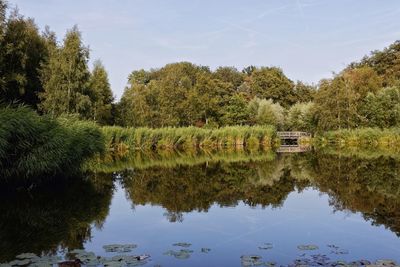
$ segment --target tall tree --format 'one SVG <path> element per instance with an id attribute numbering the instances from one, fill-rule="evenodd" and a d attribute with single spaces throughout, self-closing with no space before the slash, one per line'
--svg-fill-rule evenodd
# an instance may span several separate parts
<path id="1" fill-rule="evenodd" d="M 381 51 L 376 50 L 372 52 L 369 56 L 365 56 L 359 63 L 351 63 L 349 68 L 358 68 L 361 66 L 367 66 L 373 68 L 377 73 L 383 80 L 383 84 L 385 87 L 389 86 L 398 85 L 400 78 L 400 40 L 396 40 L 393 44 Z"/>
<path id="2" fill-rule="evenodd" d="M 40 96 L 42 100 L 41 107 L 44 112 L 57 116 L 64 113 L 77 113 L 84 118 L 91 118 L 92 101 L 94 93 L 90 89 L 89 83 L 90 73 L 87 66 L 89 55 L 89 49 L 83 45 L 81 35 L 76 25 L 66 33 L 62 46 L 51 51 L 48 63 L 44 65 L 41 75 L 44 91 Z"/>
<path id="3" fill-rule="evenodd" d="M 221 119 L 223 123 L 223 125 L 243 125 L 248 124 L 250 115 L 247 108 L 248 101 L 244 95 L 240 93 L 238 93 L 233 95 L 228 99 L 228 103 L 224 106 L 223 111 L 223 115 Z"/>
<path id="4" fill-rule="evenodd" d="M 231 83 L 235 89 L 239 87 L 242 84 L 244 80 L 244 74 L 240 72 L 234 67 L 218 67 L 213 73 L 213 77 L 222 81 Z"/>
<path id="5" fill-rule="evenodd" d="M 103 125 L 113 123 L 112 118 L 112 103 L 114 99 L 109 82 L 107 73 L 103 65 L 100 60 L 95 61 L 94 66 L 90 80 L 90 88 L 93 92 L 93 102 L 92 106 L 93 110 L 93 119 Z"/>
<path id="6" fill-rule="evenodd" d="M 6 6 L 4 1 L 0 1 L 0 6 L 0 67 L 0 100 L 7 102 L 17 101 L 31 106 L 36 108 L 39 101 L 38 94 L 43 90 L 39 75 L 39 71 L 41 64 L 47 60 L 48 55 L 48 51 L 45 38 L 40 35 L 36 25 L 31 18 L 26 19 L 15 9 L 6 21 L 5 14 Z"/>
<path id="7" fill-rule="evenodd" d="M 285 107 L 288 107 L 296 102 L 294 88 L 294 83 L 289 79 L 285 75 L 281 69 L 274 67 L 261 67 L 263 68 L 256 69 L 252 71 L 249 81 L 249 85 L 251 92 L 251 96 L 261 98 L 267 99 L 271 99 L 275 102 L 281 103 L 280 104 Z"/>
<path id="8" fill-rule="evenodd" d="M 391 87 L 383 89 L 376 93 L 369 93 L 362 103 L 361 110 L 360 112 L 362 116 L 362 126 L 369 127 L 377 127 L 384 128 L 395 127 L 400 125 L 400 88 L 396 87 Z"/>

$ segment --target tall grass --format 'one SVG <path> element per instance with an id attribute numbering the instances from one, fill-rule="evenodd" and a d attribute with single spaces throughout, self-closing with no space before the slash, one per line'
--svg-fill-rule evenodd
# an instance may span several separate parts
<path id="1" fill-rule="evenodd" d="M 56 120 L 46 116 L 40 116 L 35 112 L 26 107 L 6 107 L 0 109 L 0 177 L 4 178 L 17 177 L 25 177 L 40 176 L 46 174 L 65 173 L 79 169 L 82 162 L 95 154 L 104 150 L 104 139 L 99 127 L 94 123 L 85 121 L 81 121 L 74 117 L 63 117 Z"/>
<path id="2" fill-rule="evenodd" d="M 271 147 L 276 136 L 276 131 L 274 127 L 268 126 L 234 126 L 215 129 L 207 129 L 194 127 L 176 128 L 170 127 L 154 129 L 148 128 L 123 128 L 114 126 L 112 127 L 102 127 L 102 131 L 105 137 L 107 146 L 112 150 L 119 150 L 123 149 L 136 150 L 175 149 L 182 149 L 187 150 L 199 148 L 215 148 L 238 147 Z"/>
<path id="3" fill-rule="evenodd" d="M 325 132 L 316 136 L 315 141 L 316 143 L 321 145 L 332 144 L 336 144 L 341 146 L 356 147 L 366 147 L 364 146 L 373 147 L 389 148 L 391 147 L 400 145 L 400 128 L 389 128 L 385 129 L 373 128 L 357 128 L 359 129 L 341 130 L 331 131 Z"/>

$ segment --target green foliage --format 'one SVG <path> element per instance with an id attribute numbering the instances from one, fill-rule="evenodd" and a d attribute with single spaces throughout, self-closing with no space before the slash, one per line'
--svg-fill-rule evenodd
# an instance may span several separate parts
<path id="1" fill-rule="evenodd" d="M 5 2 L 1 1 L 0 4 L 0 93 L 0 101 L 7 103 L 18 101 L 36 109 L 39 102 L 38 93 L 42 92 L 43 88 L 39 76 L 39 70 L 42 64 L 47 61 L 48 53 L 47 42 L 45 36 L 40 35 L 37 27 L 33 19 L 25 18 L 15 10 L 11 14 L 9 18 L 6 18 L 6 7 Z"/>
<path id="2" fill-rule="evenodd" d="M 286 129 L 294 131 L 299 131 L 314 132 L 315 124 L 315 105 L 311 101 L 307 103 L 298 103 L 290 107 L 287 117 L 286 122 Z"/>
<path id="3" fill-rule="evenodd" d="M 108 76 L 106 71 L 100 60 L 98 60 L 94 63 L 94 67 L 90 79 L 90 87 L 93 92 L 93 119 L 100 124 L 105 125 L 109 125 L 113 123 L 112 104 L 113 100 L 114 100 L 110 85 L 108 80 Z"/>
<path id="4" fill-rule="evenodd" d="M 274 103 L 271 99 L 265 100 L 267 99 L 260 99 L 256 97 L 249 102 L 247 109 L 249 113 L 250 117 L 250 123 L 258 125 L 272 125 L 279 129 L 282 129 L 284 124 L 284 110 L 279 103 Z"/>
<path id="5" fill-rule="evenodd" d="M 354 63 L 350 64 L 349 68 L 358 68 L 364 66 L 368 66 L 372 68 L 377 72 L 379 76 L 383 78 L 383 86 L 391 86 L 398 85 L 400 78 L 400 41 L 398 40 L 392 44 L 388 47 L 380 51 L 376 50 L 372 52 L 369 56 L 365 56 L 359 63 Z"/>
<path id="6" fill-rule="evenodd" d="M 80 121 L 75 118 L 69 117 L 64 117 L 57 120 L 52 119 L 46 116 L 40 116 L 33 111 L 26 107 L 11 108 L 11 107 L 0 108 L 0 176 L 7 179 L 14 176 L 27 178 L 44 174 L 60 173 L 79 170 L 81 162 L 104 149 L 104 142 L 102 134 L 97 126 L 91 122 Z"/>
<path id="7" fill-rule="evenodd" d="M 231 127 L 224 127 L 216 129 L 207 129 L 194 127 L 176 128 L 170 127 L 154 129 L 148 128 L 132 128 L 110 127 L 103 127 L 102 130 L 109 148 L 113 150 L 118 150 L 122 147 L 132 150 L 141 149 L 139 150 L 164 149 L 189 149 L 204 148 L 241 147 L 250 145 L 252 140 L 256 140 L 258 145 L 266 147 L 272 147 L 276 132 L 274 127 L 268 126 L 233 126 Z"/>
<path id="8" fill-rule="evenodd" d="M 234 88 L 239 88 L 242 83 L 243 83 L 244 79 L 244 74 L 240 72 L 234 67 L 218 67 L 213 73 L 213 77 L 220 80 L 224 82 L 230 83 L 232 84 Z"/>
<path id="9" fill-rule="evenodd" d="M 285 107 L 288 107 L 296 102 L 296 98 L 294 88 L 294 83 L 286 77 L 281 69 L 274 67 L 261 67 L 263 68 L 258 68 L 252 71 L 248 81 L 248 83 L 250 90 L 250 96 L 267 99 L 272 99 L 273 101 L 278 103 Z"/>
<path id="10" fill-rule="evenodd" d="M 329 131 L 322 133 L 317 136 L 316 142 L 321 144 L 334 143 L 340 145 L 361 147 L 365 146 L 370 147 L 383 147 L 398 146 L 400 143 L 400 128 L 389 128 L 385 129 L 371 128 L 360 128 L 358 129 L 345 129 L 334 131 Z"/>
<path id="11" fill-rule="evenodd" d="M 361 108 L 362 123 L 364 126 L 386 128 L 395 127 L 400 125 L 400 88 L 392 87 L 381 90 L 375 94 L 370 92 L 365 99 Z"/>
<path id="12" fill-rule="evenodd" d="M 248 102 L 244 95 L 239 93 L 240 94 L 235 94 L 230 97 L 227 104 L 223 109 L 223 115 L 221 119 L 222 126 L 223 125 L 243 125 L 248 124 L 250 114 L 249 113 L 247 108 Z"/>
<path id="13" fill-rule="evenodd" d="M 89 51 L 87 47 L 83 46 L 81 38 L 81 34 L 76 26 L 67 32 L 63 45 L 51 50 L 49 61 L 43 67 L 41 75 L 44 91 L 40 96 L 42 100 L 41 105 L 41 109 L 46 113 L 56 116 L 63 114 L 77 113 L 83 118 L 90 118 L 92 110 L 92 101 L 94 94 L 89 85 L 89 81 L 90 73 L 87 64 L 89 56 Z"/>

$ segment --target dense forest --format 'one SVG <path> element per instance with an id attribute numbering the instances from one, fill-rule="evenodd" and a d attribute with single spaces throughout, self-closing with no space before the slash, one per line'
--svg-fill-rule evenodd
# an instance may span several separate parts
<path id="1" fill-rule="evenodd" d="M 135 70 L 129 75 L 127 86 L 119 102 L 115 102 L 106 71 L 100 60 L 95 61 L 93 68 L 89 68 L 89 49 L 83 42 L 81 34 L 77 26 L 72 27 L 65 35 L 62 41 L 58 41 L 56 35 L 47 27 L 41 33 L 33 19 L 24 17 L 15 10 L 10 10 L 5 1 L 0 0 L 0 102 L 4 105 L 24 105 L 29 106 L 40 114 L 47 114 L 54 118 L 64 114 L 77 114 L 82 119 L 92 120 L 102 125 L 113 125 L 154 128 L 171 126 L 176 127 L 192 126 L 210 128 L 234 125 L 274 125 L 277 129 L 302 130 L 313 132 L 364 127 L 390 128 L 398 126 L 400 122 L 400 40 L 381 51 L 374 51 L 359 61 L 352 63 L 331 78 L 322 80 L 316 85 L 309 85 L 302 82 L 290 80 L 280 68 L 272 66 L 268 67 L 249 66 L 240 71 L 234 67 L 219 67 L 213 70 L 208 67 L 185 62 L 168 64 L 161 68 L 148 70 Z"/>

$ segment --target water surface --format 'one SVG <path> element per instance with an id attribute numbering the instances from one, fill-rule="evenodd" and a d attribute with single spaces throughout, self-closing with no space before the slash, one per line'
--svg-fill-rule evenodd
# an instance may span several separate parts
<path id="1" fill-rule="evenodd" d="M 369 157 L 351 154 L 312 152 L 296 154 L 275 154 L 271 152 L 246 153 L 226 152 L 217 154 L 200 155 L 194 154 L 138 156 L 126 160 L 114 159 L 82 177 L 62 178 L 52 182 L 44 182 L 28 190 L 12 185 L 3 185 L 0 206 L 0 262 L 9 262 L 21 253 L 54 254 L 69 257 L 68 250 L 83 248 L 100 256 L 113 256 L 118 253 L 105 252 L 103 246 L 107 244 L 135 244 L 139 246 L 128 255 L 149 254 L 152 259 L 144 266 L 241 266 L 241 255 L 262 255 L 262 260 L 285 264 L 314 255 L 326 255 L 331 261 L 340 260 L 351 261 L 364 259 L 372 261 L 389 258 L 400 262 L 400 175 L 399 171 L 400 161 L 397 157 L 376 155 Z M 185 248 L 192 251 L 187 259 L 179 259 L 164 253 L 170 250 L 178 251 Z M 300 250 L 298 245 L 314 245 L 317 250 Z M 173 246 L 178 241 L 192 244 L 187 248 Z M 211 249 L 206 254 L 201 248 Z"/>

